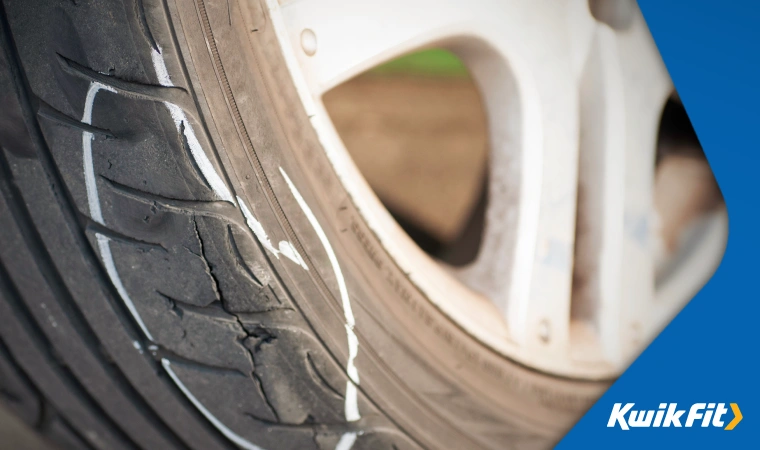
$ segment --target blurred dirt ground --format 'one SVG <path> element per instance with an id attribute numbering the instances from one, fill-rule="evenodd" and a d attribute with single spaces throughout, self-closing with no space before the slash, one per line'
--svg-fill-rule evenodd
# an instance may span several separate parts
<path id="1" fill-rule="evenodd" d="M 417 56 L 363 75 L 338 86 L 324 96 L 324 101 L 332 120 L 357 166 L 386 207 L 442 243 L 450 242 L 460 234 L 480 196 L 488 160 L 487 124 L 479 93 L 475 85 L 450 54 L 437 53 L 421 59 Z M 658 212 L 658 232 L 668 254 L 676 250 L 682 231 L 690 222 L 722 204 L 722 197 L 686 115 L 676 111 L 675 138 L 669 135 L 659 143 L 657 168 L 653 183 L 655 205 Z M 673 104 L 681 105 L 674 96 Z"/>
<path id="2" fill-rule="evenodd" d="M 480 194 L 488 156 L 487 127 L 479 93 L 473 82 L 467 76 L 389 75 L 366 74 L 341 85 L 324 95 L 324 102 L 339 133 L 358 167 L 384 204 L 396 213 L 402 215 L 441 241 L 448 241 L 458 235 Z"/>

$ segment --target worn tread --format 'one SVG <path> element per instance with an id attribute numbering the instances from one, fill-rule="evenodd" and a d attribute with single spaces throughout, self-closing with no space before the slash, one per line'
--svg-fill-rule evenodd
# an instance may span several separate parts
<path id="1" fill-rule="evenodd" d="M 37 79 L 25 79 L 24 68 L 42 62 L 16 49 L 8 24 L 3 24 L 5 54 L 20 62 L 11 80 L 18 90 L 35 154 L 26 153 L 31 170 L 11 169 L 16 157 L 1 150 L 3 198 L 8 202 L 35 263 L 52 295 L 60 322 L 45 323 L 30 308 L 31 296 L 16 289 L 13 275 L 0 263 L 1 308 L 15 323 L 2 322 L 0 347 L 15 358 L 21 334 L 35 343 L 34 362 L 28 354 L 13 367 L 17 377 L 33 379 L 24 404 L 13 393 L 5 396 L 22 406 L 37 428 L 68 447 L 117 448 L 199 448 L 200 441 L 191 441 L 164 412 L 159 413 L 114 360 L 123 357 L 106 351 L 102 335 L 88 322 L 92 319 L 78 310 L 83 302 L 64 279 L 57 250 L 48 255 L 45 227 L 39 225 L 41 209 L 26 204 L 50 197 L 57 198 L 64 222 L 63 233 L 71 233 L 89 268 L 99 275 L 94 279 L 134 338 L 134 350 L 152 362 L 161 381 L 192 415 L 205 423 L 198 432 L 210 434 L 213 447 L 232 445 L 202 417 L 209 413 L 181 395 L 187 388 L 228 426 L 265 448 L 323 448 L 346 432 L 378 437 L 394 427 L 367 399 L 361 398 L 365 418 L 353 424 L 345 421 L 340 387 L 349 381 L 343 368 L 324 346 L 294 302 L 264 248 L 251 231 L 237 204 L 215 198 L 188 146 L 184 120 L 167 148 L 152 148 L 138 143 L 150 132 L 171 134 L 174 125 L 166 112 L 150 103 L 168 103 L 179 106 L 200 134 L 215 168 L 222 167 L 205 130 L 193 93 L 186 87 L 158 85 L 151 69 L 130 68 L 127 76 L 116 63 L 104 74 L 93 67 L 111 66 L 78 49 L 69 55 L 57 50 L 45 67 L 68 99 L 57 98 Z M 118 149 L 121 160 L 108 161 L 108 168 L 94 168 L 104 218 L 91 217 L 80 177 L 64 164 L 64 153 L 78 154 L 77 133 L 93 135 L 93 159 L 96 163 Z M 163 184 L 160 178 L 141 180 L 137 170 L 124 166 L 125 149 L 148 158 L 174 158 L 185 172 Z M 109 105 L 106 121 L 87 123 L 76 118 L 85 92 L 83 82 L 109 88 L 100 101 Z M 159 37 L 149 28 L 144 1 L 130 2 L 135 27 L 140 30 L 134 47 L 160 52 Z M 96 378 L 84 383 L 84 366 L 71 366 L 75 348 L 87 351 L 83 360 L 110 378 L 114 395 L 97 394 L 106 384 Z M 155 116 L 162 126 L 131 131 L 118 117 L 134 107 Z M 70 324 L 69 339 L 59 344 L 62 352 L 46 338 L 53 328 Z M 248 404 L 233 408 L 224 406 L 238 404 L 234 383 L 246 386 Z M 44 195 L 26 190 L 35 177 L 47 177 Z M 175 279 L 182 270 L 195 271 L 194 284 Z M 112 268 L 104 267 L 102 244 L 109 248 Z M 82 15 L 81 9 L 65 6 L 64 15 Z M 129 399 L 124 408 L 114 409 L 120 394 Z M 125 290 L 136 301 L 135 305 L 122 304 Z M 0 394 L 14 383 L 0 377 Z M 34 363 L 48 368 L 28 377 Z M 140 335 L 144 320 L 154 336 Z M 124 267 L 144 267 L 146 272 L 131 272 Z M 172 390 L 174 376 L 184 384 Z M 120 274 L 119 286 L 114 282 L 114 271 Z M 119 13 L 119 0 L 110 5 Z M 162 372 L 171 365 L 172 377 Z M 130 58 L 146 60 L 145 53 Z M 229 186 L 223 170 L 220 177 Z M 257 270 L 249 265 L 255 258 Z M 296 239 L 299 251 L 307 257 Z"/>

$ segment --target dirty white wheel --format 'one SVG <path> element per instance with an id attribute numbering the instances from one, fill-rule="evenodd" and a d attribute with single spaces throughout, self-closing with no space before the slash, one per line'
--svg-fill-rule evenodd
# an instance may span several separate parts
<path id="1" fill-rule="evenodd" d="M 655 159 L 661 113 L 674 88 L 635 2 L 543 1 L 414 1 L 268 0 L 267 4 L 291 77 L 330 161 L 363 216 L 384 247 L 420 290 L 462 328 L 491 348 L 530 367 L 565 376 L 599 379 L 616 375 L 697 291 L 721 260 L 728 222 L 722 208 L 713 209 L 688 222 L 692 237 L 677 255 L 662 251 L 662 233 L 654 202 Z M 430 47 L 448 48 L 463 60 L 480 88 L 488 117 L 491 150 L 489 198 L 483 241 L 476 260 L 464 268 L 449 269 L 421 251 L 391 218 L 351 161 L 320 99 L 325 92 L 367 69 L 411 51 Z M 668 266 L 667 276 L 658 276 L 658 264 Z"/>

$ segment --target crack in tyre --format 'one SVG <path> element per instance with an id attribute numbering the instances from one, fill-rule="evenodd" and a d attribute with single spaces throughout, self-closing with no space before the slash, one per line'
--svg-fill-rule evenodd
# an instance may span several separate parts
<path id="1" fill-rule="evenodd" d="M 190 149 L 189 153 L 206 184 L 222 201 L 232 203 L 234 210 L 239 205 L 247 226 L 263 247 L 279 258 L 280 253 L 308 271 L 308 267 L 294 245 L 288 241 L 280 241 L 278 250 L 272 246 L 261 224 L 255 220 L 243 200 L 237 197 L 237 204 L 232 193 L 214 167 L 203 149 L 182 107 L 156 94 L 158 87 L 136 88 L 134 83 L 121 81 L 105 74 L 96 73 L 62 57 L 60 62 L 69 71 L 90 81 L 87 93 L 81 123 L 85 125 L 82 129 L 83 166 L 88 207 L 91 220 L 101 227 L 94 230 L 100 256 L 109 277 L 133 318 L 152 347 L 155 341 L 125 287 L 118 272 L 110 246 L 111 239 L 106 233 L 106 225 L 101 208 L 93 162 L 92 145 L 95 135 L 91 128 L 94 105 L 98 93 L 102 90 L 116 94 L 139 93 L 140 98 L 162 102 L 169 111 L 177 130 Z M 305 201 L 284 170 L 279 168 L 291 192 L 317 234 L 327 254 L 336 277 L 343 306 L 349 353 L 346 369 L 347 376 L 344 410 L 346 422 L 357 422 L 361 417 L 358 406 L 358 394 L 359 374 L 354 362 L 358 352 L 358 340 L 354 331 L 355 323 L 345 282 L 335 254 L 324 232 Z M 159 361 L 174 383 L 203 416 L 229 440 L 247 450 L 263 450 L 262 448 L 242 437 L 230 429 L 210 412 L 185 385 L 173 369 L 169 360 L 163 356 Z M 162 88 L 174 88 L 157 44 L 151 51 L 154 68 Z M 336 450 L 350 450 L 362 431 L 345 431 L 336 445 Z M 146 193 L 135 194 L 135 189 L 104 179 L 114 189 L 134 198 Z M 186 209 L 194 216 L 196 212 L 191 205 L 184 205 Z M 142 344 L 135 340 L 135 349 L 142 352 Z M 215 203 L 207 202 L 177 201 L 185 203 Z M 150 90 L 150 95 L 143 93 Z"/>
<path id="2" fill-rule="evenodd" d="M 118 273 L 110 247 L 110 239 L 103 234 L 95 232 L 101 258 L 111 281 L 146 338 L 152 344 L 154 339 L 132 301 Z M 264 450 L 231 430 L 215 417 L 187 388 L 172 369 L 168 359 L 162 357 L 161 364 L 179 389 L 212 425 L 231 441 L 247 450 Z M 82 146 L 87 199 L 91 217 L 98 224 L 106 226 L 102 214 L 95 176 L 92 155 L 92 143 L 94 136 L 91 131 L 85 129 L 82 133 Z M 213 187 L 216 194 L 223 199 L 232 198 L 229 190 L 223 183 L 201 148 L 202 159 L 197 151 L 191 152 L 206 179 Z M 97 93 L 101 90 L 117 93 L 116 89 L 97 81 L 91 81 L 88 90 L 82 120 L 86 125 L 91 125 L 93 108 Z M 178 132 L 186 132 L 185 137 L 191 142 L 199 143 L 189 124 L 183 125 L 188 121 L 181 109 L 172 103 L 164 102 L 175 120 Z M 135 340 L 135 348 L 142 352 L 142 345 Z M 221 181 L 223 188 L 218 185 Z"/>

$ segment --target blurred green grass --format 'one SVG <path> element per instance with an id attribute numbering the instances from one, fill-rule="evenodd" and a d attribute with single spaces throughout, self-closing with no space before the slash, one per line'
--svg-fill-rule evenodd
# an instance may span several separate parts
<path id="1" fill-rule="evenodd" d="M 368 74 L 384 76 L 393 75 L 433 76 L 440 77 L 467 77 L 468 73 L 466 68 L 456 55 L 446 50 L 440 49 L 430 49 L 406 55 L 374 68 L 369 71 Z"/>

